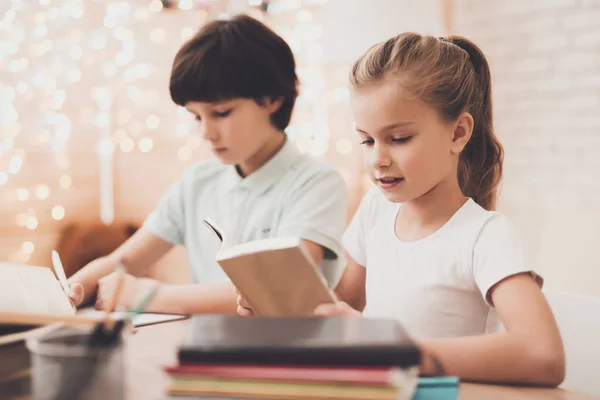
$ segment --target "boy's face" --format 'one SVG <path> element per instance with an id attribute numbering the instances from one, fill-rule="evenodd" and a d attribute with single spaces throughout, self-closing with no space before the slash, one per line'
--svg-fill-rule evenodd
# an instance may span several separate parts
<path id="1" fill-rule="evenodd" d="M 209 143 L 212 151 L 223 164 L 244 166 L 272 142 L 281 138 L 282 134 L 270 123 L 270 116 L 279 106 L 277 102 L 265 101 L 263 105 L 259 105 L 255 100 L 239 98 L 215 103 L 193 101 L 186 104 L 186 109 L 195 115 L 198 122 L 200 131 L 204 139 Z"/>

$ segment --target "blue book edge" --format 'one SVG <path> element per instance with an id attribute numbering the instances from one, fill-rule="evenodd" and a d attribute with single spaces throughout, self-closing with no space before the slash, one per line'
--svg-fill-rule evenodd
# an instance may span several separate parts
<path id="1" fill-rule="evenodd" d="M 450 376 L 446 377 L 419 377 L 417 384 L 417 390 L 422 388 L 445 387 L 454 387 L 458 386 L 459 382 L 458 377 Z"/>

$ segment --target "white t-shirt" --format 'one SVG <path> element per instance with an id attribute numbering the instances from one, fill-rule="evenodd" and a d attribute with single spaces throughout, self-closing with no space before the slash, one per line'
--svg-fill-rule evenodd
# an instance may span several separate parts
<path id="1" fill-rule="evenodd" d="M 188 168 L 178 182 L 164 195 L 156 209 L 148 217 L 142 226 L 169 243 L 185 245 L 193 281 L 199 283 L 207 283 L 227 281 L 227 277 L 216 261 L 216 253 L 220 245 L 213 233 L 203 224 L 203 219 L 210 218 L 223 230 L 228 242 L 233 245 L 266 238 L 296 236 L 319 244 L 326 249 L 324 258 L 320 265 L 322 272 L 330 285 L 335 286 L 343 270 L 344 260 L 341 241 L 346 223 L 347 192 L 343 178 L 337 170 L 330 164 L 301 153 L 289 138 L 280 151 L 259 169 L 245 178 L 240 177 L 234 166 L 224 165 L 216 160 L 198 163 Z"/>
<path id="2" fill-rule="evenodd" d="M 431 235 L 415 242 L 402 242 L 395 234 L 395 220 L 401 204 L 389 202 L 378 188 L 373 188 L 365 196 L 344 237 L 343 242 L 349 255 L 357 262 L 366 268 L 366 307 L 364 313 L 366 317 L 383 317 L 396 319 L 416 338 L 469 336 L 498 330 L 500 322 L 490 302 L 488 291 L 495 284 L 507 277 L 524 272 L 531 272 L 541 287 L 543 281 L 525 262 L 518 236 L 505 216 L 498 212 L 486 211 L 470 198 L 445 225 Z"/>

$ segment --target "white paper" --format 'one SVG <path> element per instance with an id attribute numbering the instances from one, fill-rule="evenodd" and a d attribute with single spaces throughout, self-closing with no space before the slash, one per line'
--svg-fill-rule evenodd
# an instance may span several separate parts
<path id="1" fill-rule="evenodd" d="M 4 263 L 0 263 L 0 310 L 7 311 L 42 313 L 53 313 L 74 314 L 74 310 L 71 305 L 59 282 L 49 268 L 15 264 Z"/>

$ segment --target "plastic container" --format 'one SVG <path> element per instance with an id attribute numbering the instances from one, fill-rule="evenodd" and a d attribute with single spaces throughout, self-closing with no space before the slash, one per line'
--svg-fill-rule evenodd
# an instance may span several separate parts
<path id="1" fill-rule="evenodd" d="M 114 344 L 92 346 L 88 345 L 89 331 L 60 327 L 45 334 L 27 339 L 26 343 L 32 358 L 32 386 L 34 399 L 39 400 L 71 399 L 104 400 L 108 399 L 115 400 L 124 399 L 124 368 L 123 341 L 119 340 Z"/>

